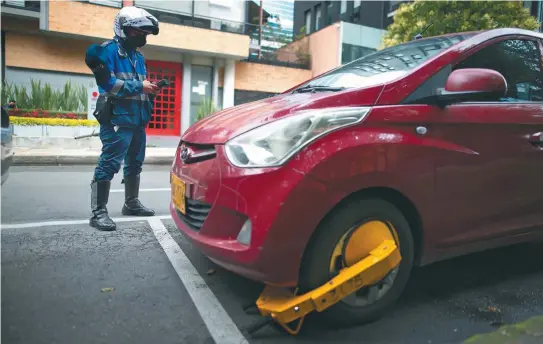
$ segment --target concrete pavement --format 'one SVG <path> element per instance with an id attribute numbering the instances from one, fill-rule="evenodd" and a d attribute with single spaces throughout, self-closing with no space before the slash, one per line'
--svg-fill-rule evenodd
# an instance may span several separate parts
<path id="1" fill-rule="evenodd" d="M 256 299 L 262 286 L 217 267 L 189 243 L 168 217 L 169 195 L 168 166 L 147 166 L 142 175 L 142 202 L 156 209 L 158 217 L 136 219 L 123 217 L 120 212 L 123 198 L 123 186 L 118 175 L 113 181 L 109 207 L 112 217 L 124 220 L 118 223 L 118 231 L 110 233 L 99 232 L 88 226 L 91 166 L 35 167 L 15 166 L 9 179 L 2 187 L 1 263 L 2 267 L 2 343 L 128 343 L 133 344 L 162 343 L 225 343 L 246 341 L 250 343 L 368 343 L 377 344 L 400 343 L 460 343 L 479 333 L 491 333 L 506 325 L 521 322 L 543 313 L 543 262 L 540 258 L 541 245 L 523 245 L 467 256 L 415 270 L 406 291 L 394 309 L 382 319 L 371 324 L 334 330 L 314 319 L 306 320 L 304 335 L 289 337 L 271 326 L 249 338 L 242 338 L 236 333 L 259 318 L 243 312 L 240 306 Z"/>
<path id="2" fill-rule="evenodd" d="M 182 283 L 176 276 L 168 259 L 161 250 L 152 232 L 145 225 L 134 223 L 118 223 L 118 231 L 111 233 L 98 232 L 85 225 L 63 225 L 51 227 L 2 229 L 2 343 L 142 343 L 212 343 L 207 327 L 197 315 L 197 311 Z"/>
<path id="3" fill-rule="evenodd" d="M 93 177 L 94 166 L 14 166 L 8 180 L 1 188 L 2 198 L 1 211 L 2 223 L 19 223 L 58 220 L 87 219 L 90 215 L 90 183 Z M 169 203 L 169 169 L 163 166 L 144 166 L 141 176 L 141 184 L 140 197 L 141 201 L 156 209 L 158 215 L 167 215 Z M 121 211 L 124 197 L 124 184 L 121 184 L 122 178 L 122 171 L 114 177 L 111 184 L 111 193 L 109 198 L 108 209 L 111 216 L 116 217 L 122 217 Z"/>

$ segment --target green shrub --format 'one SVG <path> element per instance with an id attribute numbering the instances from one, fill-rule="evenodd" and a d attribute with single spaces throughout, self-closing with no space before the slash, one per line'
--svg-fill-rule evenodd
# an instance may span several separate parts
<path id="1" fill-rule="evenodd" d="M 53 89 L 50 84 L 46 82 L 42 85 L 41 81 L 31 80 L 31 86 L 29 90 L 24 86 L 7 83 L 3 84 L 1 95 L 2 106 L 6 104 L 10 100 L 16 100 L 18 108 L 29 109 L 41 109 L 51 111 L 60 111 L 83 112 L 87 112 L 87 88 L 81 85 L 73 85 L 69 80 L 62 89 L 58 90 Z"/>
<path id="2" fill-rule="evenodd" d="M 205 98 L 203 102 L 201 104 L 197 111 L 196 117 L 196 121 L 198 121 L 215 112 L 219 110 L 220 109 L 216 108 L 211 98 Z"/>
<path id="3" fill-rule="evenodd" d="M 99 126 L 98 122 L 94 120 L 83 120 L 73 119 L 51 118 L 42 118 L 22 117 L 10 116 L 10 121 L 13 125 L 32 126 L 39 125 L 62 126 Z"/>

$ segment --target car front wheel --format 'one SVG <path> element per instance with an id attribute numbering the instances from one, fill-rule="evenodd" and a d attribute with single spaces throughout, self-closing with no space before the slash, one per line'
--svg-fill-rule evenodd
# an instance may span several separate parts
<path id="1" fill-rule="evenodd" d="M 320 224 L 309 247 L 301 270 L 300 281 L 300 289 L 304 291 L 315 289 L 333 278 L 342 268 L 353 265 L 368 256 L 370 252 L 378 246 L 385 240 L 394 240 L 400 249 L 401 261 L 399 265 L 388 273 L 382 280 L 372 286 L 364 287 L 326 310 L 321 315 L 329 324 L 343 326 L 369 322 L 380 318 L 398 299 L 408 281 L 413 262 L 414 252 L 413 238 L 409 224 L 403 215 L 395 206 L 381 199 L 358 199 L 342 205 L 337 209 Z"/>

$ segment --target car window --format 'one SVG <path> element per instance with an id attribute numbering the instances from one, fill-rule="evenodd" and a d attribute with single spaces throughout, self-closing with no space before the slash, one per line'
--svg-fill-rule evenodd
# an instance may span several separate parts
<path id="1" fill-rule="evenodd" d="M 417 40 L 387 48 L 365 56 L 342 66 L 314 79 L 307 83 L 299 86 L 298 89 L 309 86 L 322 87 L 353 88 L 370 86 L 390 81 L 405 75 L 410 71 L 436 55 L 465 40 L 475 35 L 477 33 L 470 32 L 459 34 L 429 38 L 421 40 Z"/>
<path id="2" fill-rule="evenodd" d="M 505 40 L 501 42 L 487 46 L 464 60 L 455 66 L 453 70 L 464 68 L 488 68 L 499 72 L 506 78 L 508 89 L 506 96 L 500 99 L 504 102 L 532 101 L 539 102 L 543 102 L 543 77 L 541 57 L 541 53 L 537 42 L 530 40 L 513 39 L 515 40 Z"/>

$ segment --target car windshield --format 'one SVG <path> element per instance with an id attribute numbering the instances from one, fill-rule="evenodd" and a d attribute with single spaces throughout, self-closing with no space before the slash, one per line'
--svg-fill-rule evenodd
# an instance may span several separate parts
<path id="1" fill-rule="evenodd" d="M 385 82 L 391 81 L 406 74 L 412 69 L 418 66 L 430 58 L 454 45 L 475 35 L 475 33 L 463 33 L 461 34 L 444 36 L 412 41 L 407 43 L 387 48 L 363 57 L 343 66 L 329 72 L 295 89 L 294 92 L 326 90 L 334 91 L 349 88 L 367 87 Z"/>

